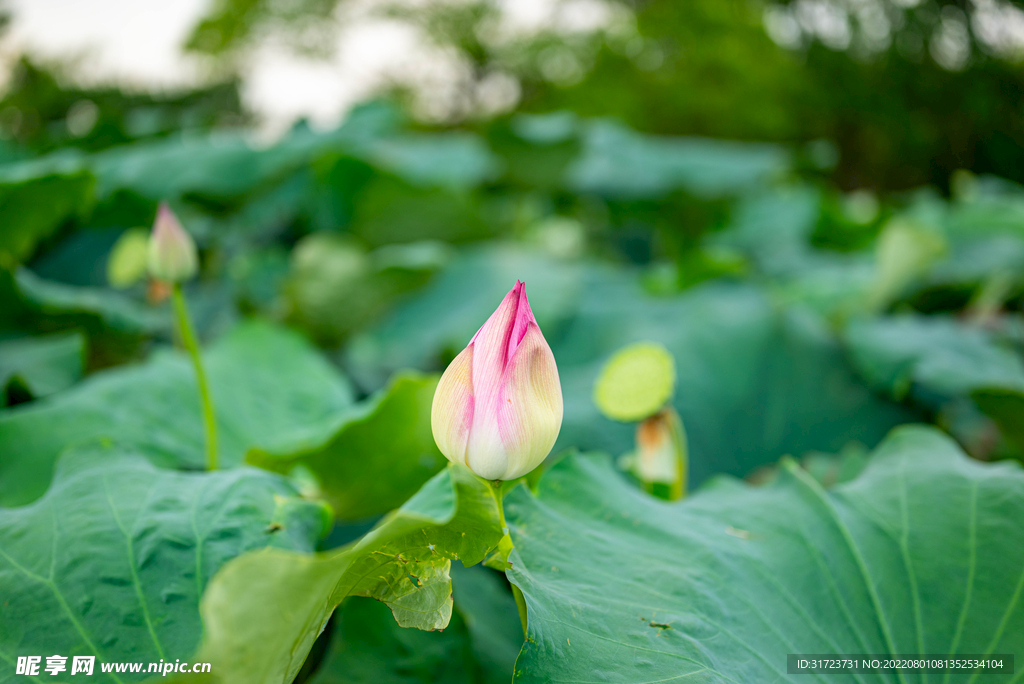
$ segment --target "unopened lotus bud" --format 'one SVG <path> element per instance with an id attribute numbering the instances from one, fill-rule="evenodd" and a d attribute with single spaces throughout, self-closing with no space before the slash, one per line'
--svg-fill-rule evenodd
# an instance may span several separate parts
<path id="1" fill-rule="evenodd" d="M 450 461 L 465 465 L 480 477 L 491 480 L 510 480 L 526 474 L 543 462 L 553 446 L 560 430 L 563 414 L 563 401 L 555 359 L 530 309 L 523 282 L 517 282 L 498 308 L 477 332 L 468 345 L 452 362 L 441 377 L 433 399 L 431 419 L 434 438 L 440 450 Z"/>
<path id="2" fill-rule="evenodd" d="M 198 260 L 195 244 L 166 203 L 161 203 L 157 215 L 149 242 L 148 257 L 148 264 L 150 275 L 159 280 L 172 283 L 180 283 L 193 277 L 198 269 Z"/>

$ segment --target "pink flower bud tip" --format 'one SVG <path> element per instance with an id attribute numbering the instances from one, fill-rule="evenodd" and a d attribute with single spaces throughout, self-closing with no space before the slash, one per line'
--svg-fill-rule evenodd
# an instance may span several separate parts
<path id="1" fill-rule="evenodd" d="M 166 203 L 161 203 L 159 207 L 148 246 L 148 266 L 151 276 L 159 280 L 172 283 L 178 283 L 192 278 L 198 270 L 198 260 L 195 244 Z"/>
<path id="2" fill-rule="evenodd" d="M 526 474 L 543 462 L 553 446 L 560 430 L 563 414 L 563 401 L 555 360 L 530 308 L 523 282 L 518 281 L 498 307 L 444 372 L 434 395 L 431 416 L 433 435 L 440 450 L 449 460 L 466 466 L 480 477 L 491 480 L 511 480 Z"/>

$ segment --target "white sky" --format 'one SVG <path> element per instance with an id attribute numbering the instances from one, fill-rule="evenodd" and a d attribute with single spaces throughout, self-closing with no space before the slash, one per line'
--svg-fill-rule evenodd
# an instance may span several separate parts
<path id="1" fill-rule="evenodd" d="M 26 48 L 37 54 L 52 57 L 82 56 L 88 60 L 89 70 L 104 76 L 113 75 L 130 83 L 175 85 L 190 80 L 194 73 L 180 57 L 179 46 L 208 4 L 208 0 L 7 0 L 6 5 L 12 12 L 13 22 L 5 43 L 5 52 Z"/>

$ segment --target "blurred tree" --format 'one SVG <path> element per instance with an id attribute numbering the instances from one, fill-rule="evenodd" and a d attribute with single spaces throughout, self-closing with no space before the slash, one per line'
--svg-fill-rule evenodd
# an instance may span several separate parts
<path id="1" fill-rule="evenodd" d="M 541 111 L 564 108 L 588 115 L 614 115 L 645 131 L 730 138 L 806 142 L 825 137 L 838 143 L 841 161 L 834 174 L 841 186 L 900 189 L 930 182 L 946 189 L 950 173 L 959 167 L 1024 180 L 1019 150 L 1024 142 L 1024 70 L 1019 59 L 1024 52 L 1024 2 L 1001 0 L 689 0 L 623 0 L 572 8 L 553 0 L 553 4 L 607 18 L 600 26 L 576 31 L 568 21 L 523 35 L 503 29 L 500 5 L 492 0 L 469 2 L 378 2 L 373 11 L 417 25 L 430 41 L 459 56 L 467 69 L 445 109 L 450 120 L 495 112 L 493 91 L 504 89 L 504 108 L 512 106 L 518 93 L 522 110 Z M 299 50 L 329 51 L 345 0 L 218 0 L 193 33 L 188 47 L 231 62 L 271 34 L 287 37 Z"/>
<path id="2" fill-rule="evenodd" d="M 294 35 L 297 39 L 290 43 L 302 52 L 323 51 L 338 28 L 329 21 L 340 0 L 292 0 L 283 2 L 279 0 L 213 0 L 210 11 L 194 28 L 186 44 L 187 48 L 197 52 L 223 56 L 232 55 L 257 42 L 269 33 Z"/>
<path id="3" fill-rule="evenodd" d="M 243 108 L 239 94 L 239 80 L 235 78 L 190 90 L 173 93 L 129 93 L 115 87 L 84 87 L 72 84 L 62 77 L 60 67 L 43 66 L 23 56 L 15 66 L 7 89 L 0 101 L 0 136 L 34 152 L 44 152 L 67 146 L 95 150 L 135 140 L 162 136 L 177 131 L 241 125 L 250 118 Z"/>
<path id="4" fill-rule="evenodd" d="M 768 38 L 746 0 L 682 3 L 654 0 L 636 6 L 636 35 L 624 42 L 606 41 L 593 68 L 582 81 L 567 88 L 539 80 L 525 89 L 527 108 L 542 111 L 563 107 L 587 114 L 615 114 L 644 131 L 761 140 L 810 141 L 820 137 L 836 142 L 841 155 L 835 179 L 847 189 L 869 185 L 884 189 L 901 189 L 929 182 L 945 189 L 951 172 L 962 167 L 1024 181 L 1020 150 L 1024 140 L 1024 69 L 977 46 L 960 70 L 952 71 L 941 55 L 909 53 L 899 32 L 887 47 L 870 54 L 848 39 L 845 46 L 797 36 L 795 49 L 783 50 Z"/>

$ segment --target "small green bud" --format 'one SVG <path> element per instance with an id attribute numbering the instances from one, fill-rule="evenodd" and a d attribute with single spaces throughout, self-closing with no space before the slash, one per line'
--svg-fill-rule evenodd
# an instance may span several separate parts
<path id="1" fill-rule="evenodd" d="M 148 261 L 150 275 L 157 280 L 173 283 L 179 283 L 192 278 L 198 270 L 198 260 L 195 244 L 166 203 L 161 203 L 157 215 L 149 242 Z"/>
<path id="2" fill-rule="evenodd" d="M 874 309 L 882 309 L 900 296 L 911 285 L 925 276 L 929 271 L 947 252 L 948 246 L 944 236 L 938 231 L 908 219 L 896 218 L 888 222 L 879 235 L 875 249 L 876 273 L 870 303 Z"/>
<path id="3" fill-rule="evenodd" d="M 130 287 L 145 277 L 148 266 L 148 249 L 149 237 L 145 228 L 134 228 L 123 233 L 114 246 L 107 260 L 107 278 L 110 285 L 115 288 L 121 289 Z"/>

